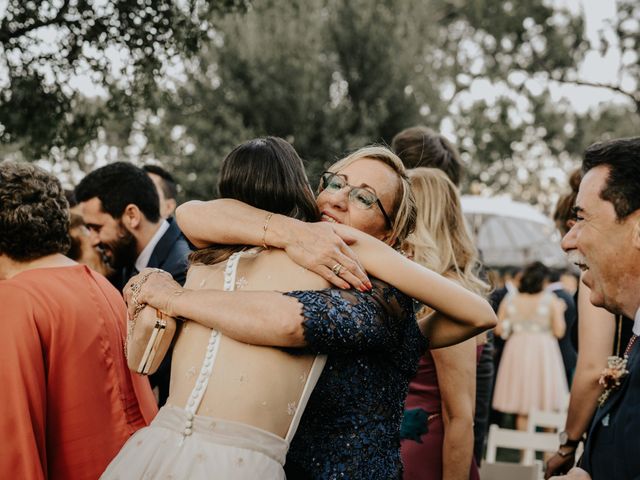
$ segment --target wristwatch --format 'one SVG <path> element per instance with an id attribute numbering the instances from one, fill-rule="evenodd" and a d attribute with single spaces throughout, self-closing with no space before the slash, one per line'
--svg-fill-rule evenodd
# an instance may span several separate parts
<path id="1" fill-rule="evenodd" d="M 558 454 L 564 457 L 574 454 L 577 447 L 582 440 L 582 439 L 573 440 L 569 439 L 568 433 L 565 431 L 559 432 L 559 447 Z M 565 451 L 564 453 L 561 449 L 565 447 L 572 449 L 569 451 Z"/>

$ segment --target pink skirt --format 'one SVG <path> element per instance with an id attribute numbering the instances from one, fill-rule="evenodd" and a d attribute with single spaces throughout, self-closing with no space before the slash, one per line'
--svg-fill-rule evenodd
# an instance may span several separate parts
<path id="1" fill-rule="evenodd" d="M 545 411 L 559 411 L 564 409 L 568 393 L 568 388 L 560 350 L 557 339 L 547 332 L 516 332 L 506 342 L 500 363 L 495 386 L 493 400 L 493 409 L 503 412 L 524 415 L 528 415 L 530 411 L 535 409 Z"/>

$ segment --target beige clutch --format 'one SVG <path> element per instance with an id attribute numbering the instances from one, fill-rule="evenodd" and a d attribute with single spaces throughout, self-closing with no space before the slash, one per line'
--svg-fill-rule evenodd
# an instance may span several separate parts
<path id="1" fill-rule="evenodd" d="M 170 347 L 176 331 L 176 320 L 172 317 L 166 315 L 152 307 L 147 306 L 138 312 L 134 319 L 128 320 L 128 327 L 126 347 L 126 355 L 129 368 L 139 374 L 148 375 L 155 373 Z"/>

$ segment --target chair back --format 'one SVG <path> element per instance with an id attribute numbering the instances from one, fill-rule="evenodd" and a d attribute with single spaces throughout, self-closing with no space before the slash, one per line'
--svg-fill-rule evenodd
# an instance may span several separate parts
<path id="1" fill-rule="evenodd" d="M 543 411 L 537 410 L 532 410 L 528 417 L 528 425 L 527 432 L 536 432 L 536 427 L 545 428 L 552 428 L 557 432 L 564 430 L 567 415 L 566 411 L 562 413 L 558 412 Z"/>
<path id="2" fill-rule="evenodd" d="M 498 462 L 494 463 L 483 462 L 480 471 L 480 480 L 538 480 L 542 478 L 543 474 L 543 469 L 542 462 L 537 461 L 532 465 L 524 465 L 513 463 Z"/>
<path id="3" fill-rule="evenodd" d="M 510 429 L 503 429 L 494 424 L 490 426 L 487 442 L 487 447 L 486 462 L 491 463 L 496 463 L 496 454 L 497 448 L 505 448 L 523 450 L 524 452 L 521 463 L 523 465 L 534 465 L 535 452 L 556 452 L 559 446 L 559 441 L 556 433 L 536 432 L 521 431 Z"/>

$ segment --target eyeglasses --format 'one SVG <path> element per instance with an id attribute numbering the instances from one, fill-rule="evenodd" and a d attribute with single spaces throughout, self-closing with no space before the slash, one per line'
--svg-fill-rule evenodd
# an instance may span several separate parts
<path id="1" fill-rule="evenodd" d="M 345 176 L 331 172 L 324 172 L 321 177 L 319 192 L 326 190 L 332 193 L 336 193 L 345 188 L 350 188 L 348 196 L 350 202 L 356 207 L 363 210 L 369 209 L 375 204 L 377 204 L 384 217 L 388 229 L 392 228 L 392 223 L 381 202 L 377 196 L 371 191 L 361 187 L 357 187 L 349 185 Z"/>

